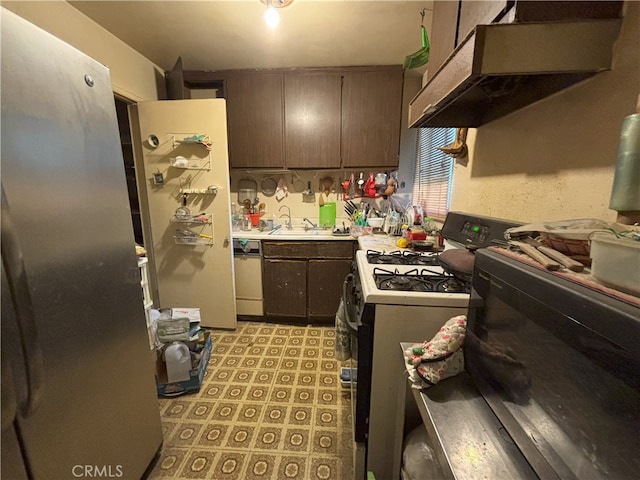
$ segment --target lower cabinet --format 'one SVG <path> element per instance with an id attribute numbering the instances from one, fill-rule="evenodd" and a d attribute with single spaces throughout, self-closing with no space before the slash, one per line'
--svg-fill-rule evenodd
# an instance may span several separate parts
<path id="1" fill-rule="evenodd" d="M 265 315 L 278 316 L 307 317 L 307 262 L 302 260 L 292 260 L 264 259 L 263 264 L 263 290 Z"/>
<path id="2" fill-rule="evenodd" d="M 350 271 L 356 242 L 346 241 L 301 241 L 303 242 L 287 241 L 276 242 L 268 241 L 263 243 L 263 287 L 265 316 L 299 319 L 304 319 L 309 323 L 332 323 L 340 301 L 344 279 Z"/>
<path id="3" fill-rule="evenodd" d="M 309 260 L 307 271 L 307 311 L 309 320 L 319 319 L 326 317 L 334 318 L 337 310 L 342 293 L 344 279 L 351 269 L 351 260 Z"/>

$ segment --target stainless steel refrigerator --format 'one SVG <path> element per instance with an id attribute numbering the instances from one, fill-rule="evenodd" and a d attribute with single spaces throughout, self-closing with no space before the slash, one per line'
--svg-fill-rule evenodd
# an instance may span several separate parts
<path id="1" fill-rule="evenodd" d="M 163 443 L 151 352 L 149 348 L 114 101 L 108 69 L 70 46 L 6 10 L 1 8 L 1 150 L 2 344 L 2 479 L 141 478 Z"/>

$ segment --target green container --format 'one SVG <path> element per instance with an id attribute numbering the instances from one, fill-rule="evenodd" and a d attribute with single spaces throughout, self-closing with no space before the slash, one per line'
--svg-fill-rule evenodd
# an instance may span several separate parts
<path id="1" fill-rule="evenodd" d="M 329 202 L 331 203 L 326 203 L 322 206 L 319 207 L 319 227 L 324 228 L 331 228 L 335 225 L 336 215 L 336 202 Z"/>

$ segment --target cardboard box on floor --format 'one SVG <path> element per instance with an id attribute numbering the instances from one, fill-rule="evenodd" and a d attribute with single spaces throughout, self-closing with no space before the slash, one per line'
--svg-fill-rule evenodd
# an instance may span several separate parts
<path id="1" fill-rule="evenodd" d="M 167 375 L 166 366 L 160 351 L 156 349 L 156 374 L 157 392 L 159 396 L 177 396 L 192 391 L 198 391 L 201 387 L 204 375 L 210 358 L 212 347 L 212 339 L 210 333 L 205 331 L 203 337 L 197 341 L 202 346 L 200 362 L 194 368 L 190 369 L 189 380 L 167 383 Z"/>

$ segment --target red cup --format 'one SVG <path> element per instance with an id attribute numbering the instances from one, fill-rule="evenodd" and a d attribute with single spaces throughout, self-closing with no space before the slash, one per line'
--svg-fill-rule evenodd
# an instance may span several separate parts
<path id="1" fill-rule="evenodd" d="M 250 216 L 252 226 L 257 227 L 259 224 L 259 220 L 262 214 L 256 213 L 253 214 L 249 214 L 249 218 Z"/>

